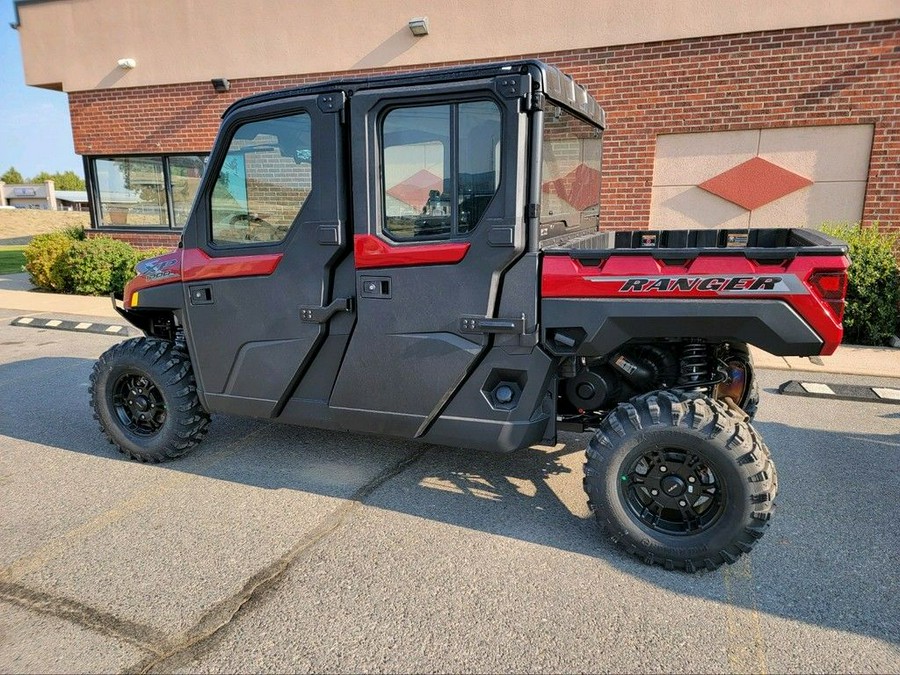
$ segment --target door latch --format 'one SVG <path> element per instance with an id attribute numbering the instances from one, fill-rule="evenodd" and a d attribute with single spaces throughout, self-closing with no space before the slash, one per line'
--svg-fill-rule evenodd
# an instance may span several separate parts
<path id="1" fill-rule="evenodd" d="M 509 334 L 520 334 L 525 332 L 525 316 L 518 318 L 493 318 L 477 316 L 464 316 L 460 318 L 460 332 L 467 333 L 486 333 Z"/>
<path id="2" fill-rule="evenodd" d="M 342 312 L 353 312 L 353 298 L 338 298 L 326 306 L 300 306 L 300 317 L 302 322 L 307 323 L 322 324 L 327 322 L 336 314 Z"/>

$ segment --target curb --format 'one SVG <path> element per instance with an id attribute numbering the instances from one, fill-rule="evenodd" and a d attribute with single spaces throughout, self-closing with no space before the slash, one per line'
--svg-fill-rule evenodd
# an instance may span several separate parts
<path id="1" fill-rule="evenodd" d="M 43 318 L 24 316 L 11 320 L 10 325 L 20 327 L 57 330 L 84 333 L 90 333 L 123 336 L 130 335 L 128 326 L 116 324 L 109 324 L 97 322 L 68 320 L 67 319 Z"/>
<path id="2" fill-rule="evenodd" d="M 874 402 L 900 405 L 900 389 L 888 387 L 874 387 L 862 385 L 854 385 L 834 383 L 820 383 L 795 380 L 791 380 L 779 386 L 778 393 L 784 395 L 824 399 L 831 399 L 864 402 Z"/>

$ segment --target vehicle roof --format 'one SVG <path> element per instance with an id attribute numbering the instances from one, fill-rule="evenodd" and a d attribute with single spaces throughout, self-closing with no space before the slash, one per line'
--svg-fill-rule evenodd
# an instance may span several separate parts
<path id="1" fill-rule="evenodd" d="M 236 101 L 223 114 L 223 118 L 237 108 L 302 95 L 331 92 L 337 90 L 354 93 L 358 91 L 401 86 L 409 86 L 495 77 L 513 72 L 522 74 L 530 73 L 541 91 L 549 98 L 567 107 L 600 126 L 605 128 L 605 113 L 596 101 L 586 89 L 556 67 L 536 59 L 530 59 L 495 63 L 464 65 L 445 68 L 413 71 L 383 75 L 374 75 L 334 79 L 303 86 L 252 95 Z"/>

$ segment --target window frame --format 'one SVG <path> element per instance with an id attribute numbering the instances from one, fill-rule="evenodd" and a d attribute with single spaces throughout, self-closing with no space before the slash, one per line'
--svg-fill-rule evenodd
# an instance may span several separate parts
<path id="1" fill-rule="evenodd" d="M 496 187 L 484 210 L 486 212 L 502 190 L 507 120 L 503 104 L 492 96 L 480 93 L 474 95 L 457 97 L 416 100 L 397 100 L 379 111 L 376 119 L 377 141 L 377 152 L 376 159 L 378 171 L 378 234 L 391 243 L 404 245 L 426 242 L 456 241 L 471 238 L 478 228 L 481 218 L 464 233 L 459 233 L 459 194 L 460 190 L 459 171 L 459 107 L 467 103 L 489 102 L 495 106 L 500 124 L 500 160 L 497 165 Z M 387 230 L 387 194 L 385 162 L 384 128 L 387 117 L 396 110 L 406 110 L 444 106 L 450 107 L 449 151 L 452 180 L 450 195 L 451 212 L 450 233 L 413 237 L 400 237 Z"/>
<path id="2" fill-rule="evenodd" d="M 179 226 L 175 225 L 174 203 L 169 162 L 169 158 L 186 157 L 199 157 L 203 159 L 205 167 L 200 177 L 201 184 L 209 166 L 210 151 L 202 151 L 163 153 L 122 153 L 95 155 L 87 155 L 83 157 L 92 228 L 112 232 L 153 232 L 178 233 L 184 229 L 184 225 Z M 98 160 L 147 159 L 157 159 L 161 159 L 166 200 L 166 226 L 126 225 L 116 225 L 104 224 L 102 216 L 102 198 L 98 183 L 96 164 Z M 192 202 L 195 203 L 200 191 L 200 184 Z"/>

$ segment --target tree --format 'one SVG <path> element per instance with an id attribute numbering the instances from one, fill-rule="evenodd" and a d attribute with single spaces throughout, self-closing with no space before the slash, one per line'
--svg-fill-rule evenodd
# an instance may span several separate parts
<path id="1" fill-rule="evenodd" d="M 82 191 L 86 189 L 85 180 L 70 170 L 64 172 L 52 174 L 49 179 L 54 181 L 55 189 L 60 190 Z"/>
<path id="2" fill-rule="evenodd" d="M 82 191 L 86 189 L 84 179 L 80 178 L 75 172 L 70 170 L 64 172 L 50 173 L 43 171 L 31 178 L 28 182 L 36 184 L 42 183 L 49 180 L 54 182 L 54 186 L 56 190 L 65 190 Z"/>
<path id="3" fill-rule="evenodd" d="M 25 182 L 20 172 L 19 173 L 12 165 L 7 171 L 0 176 L 0 181 L 9 184 L 21 184 Z"/>
<path id="4" fill-rule="evenodd" d="M 49 180 L 54 182 L 55 190 L 80 191 L 86 190 L 85 180 L 71 170 L 53 173 L 42 171 L 30 179 L 26 180 L 18 170 L 11 166 L 7 171 L 0 176 L 0 181 L 9 184 L 39 184 Z"/>

